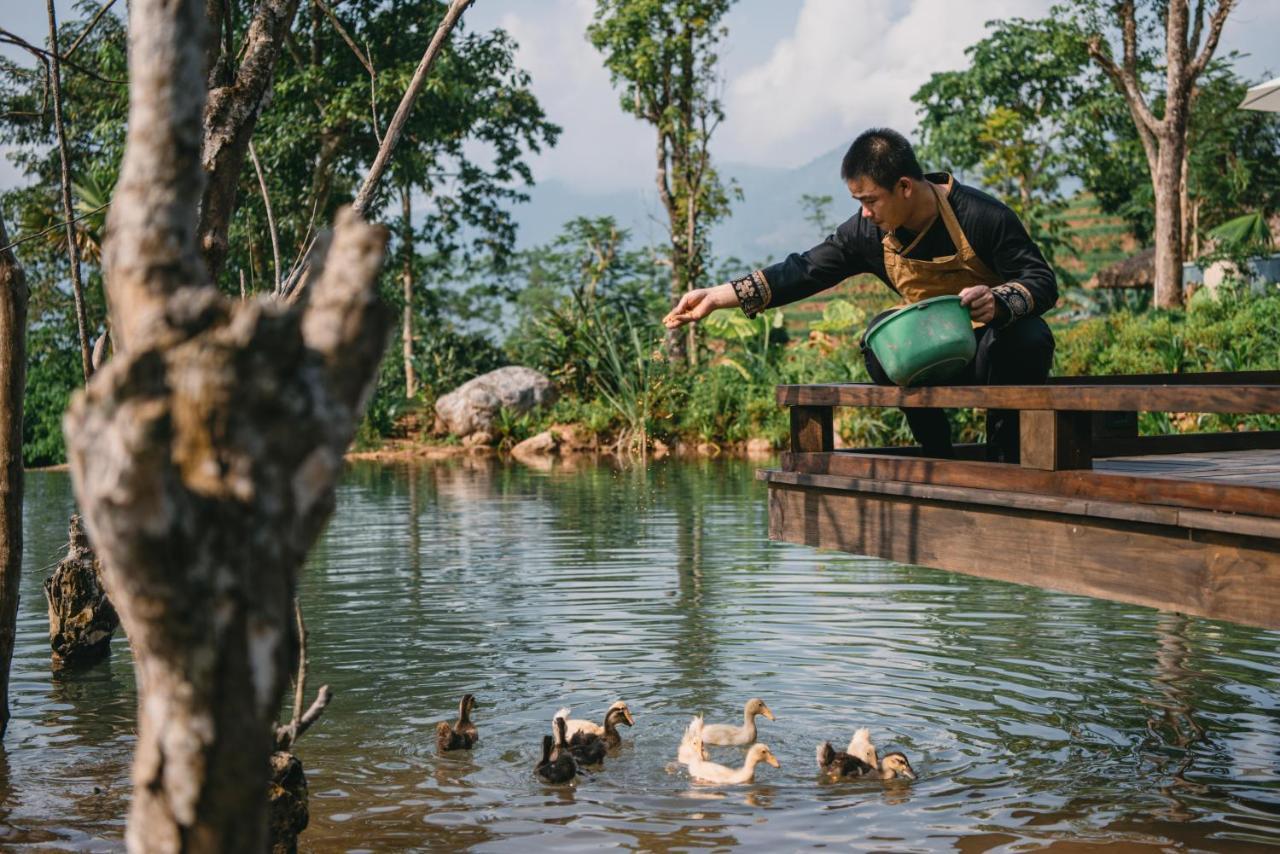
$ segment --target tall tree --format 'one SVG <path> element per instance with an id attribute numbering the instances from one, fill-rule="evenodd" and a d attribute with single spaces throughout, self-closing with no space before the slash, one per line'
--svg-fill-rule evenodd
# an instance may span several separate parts
<path id="1" fill-rule="evenodd" d="M 57 18 L 53 0 L 46 0 L 49 29 L 50 53 L 48 71 L 51 84 L 54 120 L 57 134 L 61 171 L 61 185 L 62 209 L 66 222 L 67 249 L 78 331 L 83 379 L 87 383 L 92 374 L 91 354 L 78 243 L 75 238 L 74 215 L 72 195 L 71 166 L 65 132 L 62 107 L 61 61 Z"/>
<path id="2" fill-rule="evenodd" d="M 297 569 L 332 508 L 334 482 L 378 365 L 390 319 L 374 293 L 387 233 L 341 213 L 331 239 L 318 242 L 304 299 L 292 304 L 271 300 L 230 301 L 218 293 L 202 250 L 199 207 L 204 193 L 206 0 L 132 0 L 129 20 L 130 102 L 126 150 L 113 202 L 104 262 L 117 353 L 73 401 L 65 420 L 73 484 L 134 653 L 139 687 L 139 722 L 127 843 L 135 851 L 261 851 L 265 845 L 265 785 L 275 717 L 296 645 L 291 616 Z"/>
<path id="3" fill-rule="evenodd" d="M 707 233 L 711 225 L 728 214 L 729 197 L 711 162 L 709 142 L 724 113 L 717 94 L 716 47 L 727 31 L 720 23 L 734 0 L 598 0 L 594 21 L 587 31 L 591 42 L 603 54 L 614 85 L 623 88 L 620 101 L 623 110 L 651 124 L 657 130 L 655 183 L 668 220 L 668 255 L 671 266 L 671 305 L 675 305 L 686 291 L 700 286 L 707 264 Z M 670 356 L 696 361 L 695 325 L 690 324 L 685 331 L 668 331 L 667 348 Z"/>
<path id="4" fill-rule="evenodd" d="M 1140 11 L 1136 0 L 1076 0 L 1088 38 L 1089 54 L 1124 97 L 1148 164 L 1154 197 L 1155 305 L 1166 308 L 1182 306 L 1182 264 L 1184 259 L 1183 192 L 1186 183 L 1188 124 L 1196 94 L 1196 83 L 1214 55 L 1224 24 L 1236 0 L 1198 1 L 1192 14 L 1189 0 L 1152 0 Z M 1162 28 L 1164 39 L 1163 116 L 1156 116 L 1156 100 L 1142 72 L 1143 37 L 1158 37 Z M 1118 29 L 1120 51 L 1112 44 Z"/>
<path id="5" fill-rule="evenodd" d="M 3 220 L 0 222 L 0 261 L 0 735 L 4 735 L 10 716 L 8 697 L 9 675 L 14 646 L 22 564 L 23 481 L 22 439 L 23 435 L 23 401 L 25 384 L 27 313 L 27 287 L 24 275 L 9 244 Z"/>

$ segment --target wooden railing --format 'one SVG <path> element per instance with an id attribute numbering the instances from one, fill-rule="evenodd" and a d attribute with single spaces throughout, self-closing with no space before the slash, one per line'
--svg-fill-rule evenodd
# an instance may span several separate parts
<path id="1" fill-rule="evenodd" d="M 1050 471 L 1089 469 L 1096 457 L 1273 448 L 1280 448 L 1280 431 L 1266 431 L 1139 437 L 1136 414 L 1141 411 L 1252 414 L 1280 414 L 1280 371 L 1256 372 L 1054 378 L 1044 385 L 899 387 L 864 384 L 823 384 L 778 386 L 777 401 L 791 408 L 791 449 L 793 453 L 824 453 L 834 451 L 834 407 L 925 407 L 997 409 L 1018 411 L 1022 467 Z"/>

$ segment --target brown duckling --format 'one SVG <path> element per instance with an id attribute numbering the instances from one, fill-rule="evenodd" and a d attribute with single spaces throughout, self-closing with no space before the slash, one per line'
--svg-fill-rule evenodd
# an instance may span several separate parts
<path id="1" fill-rule="evenodd" d="M 570 742 L 579 731 L 591 735 L 602 736 L 606 735 L 606 727 L 588 720 L 578 719 L 568 719 L 567 723 Z M 634 720 L 625 701 L 619 700 L 612 704 L 607 711 L 605 717 L 606 721 L 611 714 L 622 711 L 622 720 L 628 726 L 634 725 Z"/>
<path id="2" fill-rule="evenodd" d="M 873 768 L 861 759 L 844 751 L 837 752 L 828 741 L 817 747 L 817 760 L 820 770 L 826 775 L 835 779 L 865 776 L 873 772 Z"/>
<path id="3" fill-rule="evenodd" d="M 457 720 L 452 724 L 445 722 L 438 723 L 436 727 L 436 737 L 437 747 L 441 752 L 462 749 L 470 749 L 478 740 L 478 731 L 474 723 L 470 719 L 470 715 L 475 705 L 475 697 L 471 694 L 465 694 L 459 704 L 459 711 Z"/>
<path id="4" fill-rule="evenodd" d="M 849 744 L 846 754 L 859 760 L 870 769 L 867 773 L 883 780 L 888 780 L 897 778 L 916 779 L 916 775 L 905 755 L 900 752 L 888 753 L 878 758 L 876 749 L 871 741 L 868 728 L 861 728 L 856 731 Z"/>
<path id="5" fill-rule="evenodd" d="M 556 784 L 568 782 L 576 776 L 577 770 L 575 762 L 570 754 L 555 747 L 555 739 L 549 735 L 544 735 L 542 743 L 542 757 L 535 767 L 535 772 L 537 776 L 546 782 Z"/>
<path id="6" fill-rule="evenodd" d="M 595 741 L 602 741 L 607 750 L 613 750 L 620 746 L 622 739 L 617 727 L 618 723 L 631 727 L 634 721 L 625 703 L 617 703 L 606 713 L 603 729 L 601 733 L 588 732 L 582 729 L 572 733 L 569 740 L 571 747 L 576 744 L 585 744 Z M 573 721 L 568 721 L 568 726 L 571 730 Z"/>

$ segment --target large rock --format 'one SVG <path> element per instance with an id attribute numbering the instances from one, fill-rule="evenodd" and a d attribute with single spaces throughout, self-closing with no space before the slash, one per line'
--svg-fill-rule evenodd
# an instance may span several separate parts
<path id="1" fill-rule="evenodd" d="M 551 381 L 538 371 L 522 366 L 508 366 L 490 372 L 470 380 L 437 400 L 436 413 L 449 432 L 462 437 L 478 432 L 493 432 L 493 421 L 499 411 L 505 409 L 521 414 L 534 408 L 554 402 L 556 393 Z"/>

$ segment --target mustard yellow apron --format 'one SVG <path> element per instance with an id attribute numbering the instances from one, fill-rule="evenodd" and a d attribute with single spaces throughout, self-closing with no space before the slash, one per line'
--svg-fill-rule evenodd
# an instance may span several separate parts
<path id="1" fill-rule="evenodd" d="M 965 288 L 977 285 L 995 286 L 1004 283 L 1002 279 L 987 267 L 979 258 L 960 227 L 948 199 L 954 180 L 949 174 L 947 182 L 942 192 L 931 182 L 924 182 L 934 194 L 938 207 L 938 213 L 956 250 L 955 254 L 927 260 L 908 258 L 907 254 L 917 245 L 933 225 L 933 220 L 920 231 L 910 245 L 904 247 L 892 231 L 886 233 L 882 240 L 886 273 L 891 283 L 908 305 L 929 298 L 945 295 L 956 295 Z M 984 325 L 973 321 L 973 327 Z"/>

